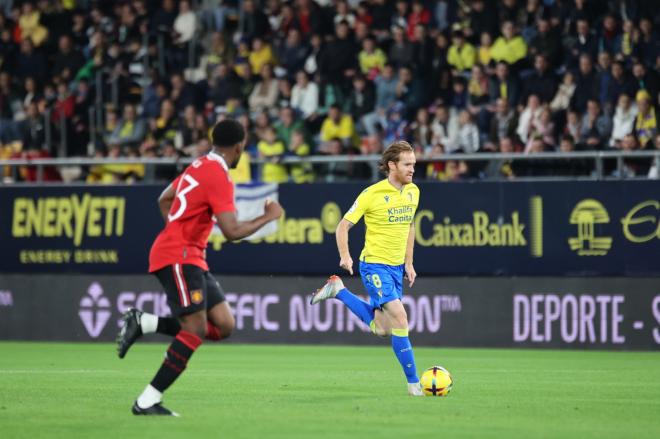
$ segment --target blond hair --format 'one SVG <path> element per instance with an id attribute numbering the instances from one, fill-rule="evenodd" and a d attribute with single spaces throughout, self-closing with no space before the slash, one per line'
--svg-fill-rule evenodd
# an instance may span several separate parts
<path id="1" fill-rule="evenodd" d="M 389 171 L 388 163 L 391 161 L 395 163 L 399 161 L 400 154 L 404 152 L 414 152 L 413 147 L 406 141 L 395 141 L 387 147 L 387 148 L 383 153 L 382 157 L 379 163 L 379 169 L 386 175 L 388 175 Z"/>

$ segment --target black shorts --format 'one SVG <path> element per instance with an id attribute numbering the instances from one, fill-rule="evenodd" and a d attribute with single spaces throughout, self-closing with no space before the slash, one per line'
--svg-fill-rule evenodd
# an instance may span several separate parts
<path id="1" fill-rule="evenodd" d="M 168 299 L 168 304 L 174 317 L 185 315 L 204 310 L 209 310 L 216 305 L 225 301 L 224 293 L 219 283 L 210 273 L 195 265 L 185 264 L 174 264 L 162 268 L 154 273 L 164 288 Z"/>

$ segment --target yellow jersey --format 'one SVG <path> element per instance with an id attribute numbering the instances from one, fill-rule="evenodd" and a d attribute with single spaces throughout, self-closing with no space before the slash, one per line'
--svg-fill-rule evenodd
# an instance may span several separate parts
<path id="1" fill-rule="evenodd" d="M 368 187 L 360 194 L 348 212 L 344 215 L 344 219 L 356 224 L 363 215 L 366 228 L 365 245 L 360 256 L 361 261 L 369 263 L 378 263 L 395 266 L 402 265 L 405 261 L 406 247 L 410 229 L 419 202 L 420 190 L 413 182 L 403 186 L 401 190 L 394 187 L 388 180 L 385 179 Z"/>

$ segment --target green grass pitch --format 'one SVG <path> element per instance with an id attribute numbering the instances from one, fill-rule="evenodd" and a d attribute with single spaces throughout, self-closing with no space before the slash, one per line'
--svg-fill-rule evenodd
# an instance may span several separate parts
<path id="1" fill-rule="evenodd" d="M 535 437 L 584 438 L 660 438 L 660 353 L 418 348 L 414 351 L 419 370 L 437 364 L 447 368 L 454 374 L 455 386 L 448 398 L 413 398 L 406 395 L 405 380 L 388 346 L 375 347 L 244 345 L 204 345 L 193 357 L 186 372 L 166 395 L 165 405 L 183 415 L 179 418 L 134 417 L 129 410 L 134 399 L 151 379 L 162 359 L 166 344 L 137 344 L 122 361 L 117 358 L 112 344 L 0 343 L 0 437 L 5 438 L 220 438 L 398 438 L 531 438 Z"/>

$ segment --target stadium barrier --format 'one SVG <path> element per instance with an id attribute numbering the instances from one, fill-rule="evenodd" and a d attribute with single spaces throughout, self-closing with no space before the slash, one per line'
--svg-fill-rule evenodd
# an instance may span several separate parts
<path id="1" fill-rule="evenodd" d="M 660 167 L 660 149 L 640 151 L 589 151 L 528 153 L 488 153 L 421 155 L 416 158 L 419 163 L 462 161 L 478 163 L 482 166 L 486 163 L 494 164 L 497 169 L 506 163 L 537 162 L 547 162 L 560 166 L 567 163 L 580 162 L 586 166 L 593 163 L 593 173 L 578 178 L 595 180 L 627 178 L 624 169 L 626 161 L 645 161 Z M 0 171 L 7 166 L 10 177 L 16 182 L 20 168 L 27 166 L 36 168 L 36 182 L 43 182 L 45 167 L 74 167 L 109 164 L 145 164 L 145 182 L 153 184 L 156 167 L 175 165 L 180 172 L 195 158 L 138 158 L 50 158 L 20 159 L 0 159 Z M 309 163 L 315 165 L 327 165 L 363 163 L 371 167 L 373 181 L 381 177 L 377 168 L 382 155 L 374 154 L 372 155 L 317 155 L 305 157 L 287 156 L 283 157 L 280 163 L 290 165 L 301 163 Z M 517 176 L 517 180 L 549 180 L 554 178 L 543 172 L 542 176 Z M 256 175 L 260 175 L 260 167 L 270 161 L 267 159 L 253 158 L 250 163 L 256 167 Z M 502 179 L 506 177 L 494 176 L 483 173 L 481 179 Z M 337 178 L 331 173 L 325 178 L 327 182 L 334 182 Z M 553 179 L 564 179 L 568 176 L 559 176 Z M 99 113 L 91 110 L 90 115 Z"/>
<path id="2" fill-rule="evenodd" d="M 658 257 L 660 253 L 660 182 L 653 180 L 538 182 L 420 183 L 421 201 L 414 220 L 416 231 L 415 264 L 421 275 L 525 276 L 660 276 Z M 0 233 L 3 255 L 0 259 L 0 273 L 32 273 L 142 274 L 146 272 L 149 248 L 163 225 L 156 201 L 163 185 L 113 186 L 53 186 L 0 186 Z M 265 197 L 277 198 L 286 209 L 275 233 L 239 243 L 227 243 L 219 232 L 212 235 L 209 243 L 208 260 L 212 270 L 224 274 L 326 275 L 337 269 L 338 260 L 334 232 L 337 224 L 363 188 L 364 184 L 314 184 L 252 185 L 238 187 L 236 194 L 237 202 L 247 204 L 238 211 L 247 213 L 249 205 L 262 207 Z M 356 263 L 363 243 L 363 226 L 361 221 L 350 234 L 351 250 Z M 389 221 L 406 220 L 410 213 L 391 210 Z"/>
<path id="3" fill-rule="evenodd" d="M 660 292 L 656 278 L 455 278 L 420 277 L 412 289 L 407 288 L 403 301 L 408 313 L 412 341 L 417 346 L 460 346 L 634 350 L 656 350 L 660 348 Z M 161 315 L 169 315 L 166 298 L 156 278 L 146 275 L 119 276 L 61 275 L 0 275 L 0 339 L 25 340 L 112 341 L 117 333 L 121 313 L 133 306 Z M 388 342 L 368 334 L 368 329 L 338 301 L 330 300 L 314 306 L 308 305 L 309 294 L 325 280 L 318 277 L 220 276 L 227 300 L 235 315 L 236 328 L 230 342 L 252 343 L 364 344 L 382 345 Z M 364 291 L 357 278 L 346 278 L 347 286 L 356 292 Z"/>

